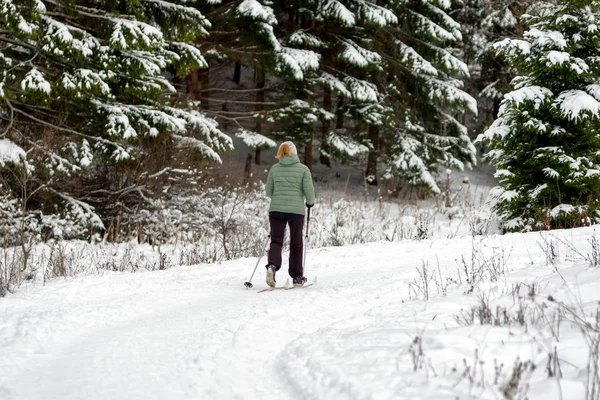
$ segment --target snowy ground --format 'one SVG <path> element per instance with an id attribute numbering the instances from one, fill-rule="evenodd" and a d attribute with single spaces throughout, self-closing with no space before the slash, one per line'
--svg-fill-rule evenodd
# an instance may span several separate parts
<path id="1" fill-rule="evenodd" d="M 307 276 L 318 276 L 318 284 L 308 289 L 257 293 L 265 287 L 262 268 L 255 278 L 253 291 L 243 287 L 257 259 L 241 259 L 217 265 L 199 265 L 152 272 L 117 273 L 53 280 L 45 286 L 25 287 L 0 301 L 0 399 L 376 399 L 522 399 L 528 388 L 529 399 L 586 399 L 590 341 L 597 337 L 597 325 L 586 326 L 584 320 L 597 310 L 600 293 L 600 267 L 593 265 L 599 254 L 593 248 L 594 227 L 546 234 L 512 234 L 499 236 L 377 243 L 309 250 Z M 498 317 L 496 324 L 480 324 L 477 312 L 471 325 L 468 310 L 483 300 Z M 549 368 L 563 377 L 548 377 L 547 363 L 556 346 L 557 361 Z M 467 279 L 478 280 L 472 291 Z M 277 281 L 283 285 L 285 273 L 281 273 Z M 429 277 L 423 279 L 423 265 Z M 464 272 L 462 256 L 468 268 Z"/>

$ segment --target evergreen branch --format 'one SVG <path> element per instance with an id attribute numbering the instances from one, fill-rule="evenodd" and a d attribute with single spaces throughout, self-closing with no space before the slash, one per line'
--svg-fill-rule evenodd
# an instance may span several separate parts
<path id="1" fill-rule="evenodd" d="M 72 129 L 59 126 L 43 120 L 39 119 L 34 116 L 19 109 L 13 107 L 14 111 L 22 115 L 27 118 L 38 123 L 55 129 L 61 131 L 69 133 L 92 140 L 100 142 L 111 146 L 118 147 L 116 144 L 108 140 L 102 138 L 89 135 L 76 131 Z M 9 101 L 7 100 L 5 101 L 11 106 Z"/>
<path id="2" fill-rule="evenodd" d="M 271 88 L 263 87 L 265 88 L 246 89 L 242 89 L 240 90 L 234 89 L 214 88 L 204 89 L 199 91 L 200 93 L 213 91 L 217 92 L 238 93 L 258 92 L 262 91 L 271 90 L 275 90 Z"/>
<path id="3" fill-rule="evenodd" d="M 248 111 L 245 112 L 241 111 L 230 111 L 208 110 L 203 110 L 203 112 L 219 115 L 223 114 L 228 115 L 247 115 L 266 114 L 274 111 L 278 111 L 275 109 L 273 110 Z"/>
<path id="4" fill-rule="evenodd" d="M 1 137 L 3 138 L 8 134 L 12 127 L 14 123 L 14 109 L 13 107 L 8 100 L 6 100 L 6 104 L 7 104 L 10 110 L 10 119 L 8 119 L 9 123 L 5 130 L 3 132 L 0 136 Z"/>
<path id="5" fill-rule="evenodd" d="M 272 102 L 255 102 L 249 101 L 233 100 L 223 99 L 213 98 L 203 97 L 199 97 L 199 100 L 211 101 L 215 102 L 228 103 L 234 104 L 255 105 L 267 105 L 274 106 L 278 105 L 278 103 Z"/>
<path id="6" fill-rule="evenodd" d="M 10 39 L 4 36 L 0 36 L 0 41 L 22 47 L 35 51 L 37 51 L 37 49 L 33 46 L 28 43 L 17 41 Z"/>

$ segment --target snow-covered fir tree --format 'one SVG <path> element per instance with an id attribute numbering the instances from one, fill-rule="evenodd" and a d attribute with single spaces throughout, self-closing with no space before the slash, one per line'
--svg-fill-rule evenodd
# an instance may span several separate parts
<path id="1" fill-rule="evenodd" d="M 193 148 L 206 158 L 219 162 L 218 152 L 230 148 L 232 141 L 217 128 L 216 123 L 195 110 L 177 108 L 174 99 L 175 89 L 164 73 L 168 70 L 184 76 L 190 68 L 204 67 L 206 63 L 194 41 L 205 35 L 209 22 L 198 10 L 177 2 L 146 0 L 131 2 L 93 1 L 1 0 L 0 6 L 0 130 L 3 140 L 11 144 L 1 148 L 25 153 L 29 171 L 28 180 L 38 195 L 38 202 L 66 204 L 66 208 L 77 209 L 85 224 L 98 223 L 91 207 L 73 197 L 77 185 L 65 184 L 68 177 L 83 175 L 99 166 L 135 162 L 144 154 L 144 144 L 154 141 L 168 142 L 172 148 Z M 7 178 L 13 190 L 18 190 L 18 185 Z"/>
<path id="2" fill-rule="evenodd" d="M 390 2 L 394 13 L 399 19 L 398 25 L 379 30 L 378 44 L 380 53 L 385 55 L 387 62 L 386 98 L 384 103 L 385 123 L 385 133 L 382 137 L 383 144 L 381 148 L 386 150 L 380 159 L 385 163 L 385 179 L 398 179 L 409 184 L 425 187 L 434 193 L 440 193 L 434 177 L 441 166 L 462 170 L 476 163 L 476 151 L 460 118 L 466 109 L 477 115 L 477 104 L 473 97 L 464 91 L 462 78 L 469 76 L 468 66 L 453 53 L 453 46 L 462 40 L 461 25 L 447 14 L 453 5 L 448 1 L 426 1 L 419 2 Z"/>
<path id="3" fill-rule="evenodd" d="M 517 68 L 519 75 L 513 80 L 514 90 L 503 97 L 498 117 L 491 127 L 477 139 L 491 148 L 487 156 L 496 168 L 500 184 L 493 192 L 497 202 L 494 208 L 504 220 L 506 230 L 535 230 L 586 225 L 600 221 L 598 213 L 600 190 L 600 86 L 598 82 L 600 75 L 600 2 L 572 0 L 536 4 L 522 18 L 529 28 L 524 35 L 524 40 L 504 39 L 493 46 Z"/>

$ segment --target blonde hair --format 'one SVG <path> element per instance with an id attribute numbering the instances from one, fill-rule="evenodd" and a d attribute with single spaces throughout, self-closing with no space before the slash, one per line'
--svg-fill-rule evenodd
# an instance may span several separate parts
<path id="1" fill-rule="evenodd" d="M 280 145 L 280 146 L 275 157 L 275 158 L 280 159 L 284 157 L 284 156 L 288 156 L 292 154 L 292 152 L 291 148 L 287 142 L 285 142 Z"/>

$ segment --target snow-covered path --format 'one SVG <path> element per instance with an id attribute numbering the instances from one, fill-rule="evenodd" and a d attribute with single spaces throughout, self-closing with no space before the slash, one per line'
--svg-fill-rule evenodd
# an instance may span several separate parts
<path id="1" fill-rule="evenodd" d="M 311 250 L 308 256 L 308 277 L 318 275 L 318 285 L 307 289 L 256 294 L 264 286 L 262 269 L 255 277 L 255 288 L 247 291 L 243 286 L 257 259 L 238 260 L 218 265 L 206 265 L 132 274 L 111 273 L 54 281 L 44 287 L 28 288 L 0 300 L 0 399 L 281 399 L 304 398 L 357 399 L 378 398 L 385 399 L 452 398 L 475 395 L 492 396 L 490 388 L 475 389 L 453 384 L 461 378 L 455 367 L 464 357 L 473 358 L 473 348 L 485 338 L 492 344 L 480 347 L 495 358 L 505 356 L 507 365 L 514 363 L 514 352 L 506 351 L 511 341 L 518 343 L 517 355 L 535 357 L 537 352 L 517 341 L 532 333 L 512 334 L 492 328 L 458 327 L 453 316 L 478 300 L 474 295 L 464 295 L 465 285 L 449 286 L 447 297 L 437 296 L 433 287 L 430 301 L 409 300 L 408 282 L 418 277 L 417 268 L 424 262 L 444 277 L 457 277 L 457 260 L 472 255 L 472 238 L 396 243 L 383 243 Z M 548 290 L 558 287 L 541 251 L 539 234 L 478 238 L 475 245 L 482 251 L 497 254 L 504 249 L 511 272 L 501 285 L 508 288 L 514 280 L 544 281 Z M 437 355 L 429 361 L 437 378 L 429 377 L 430 370 L 414 372 L 414 351 L 409 350 L 416 336 L 421 338 L 424 353 Z M 571 242 L 584 244 L 594 232 L 589 228 L 560 234 Z M 599 273 L 575 262 L 568 265 L 575 280 L 585 273 L 595 277 Z M 574 393 L 581 393 L 581 383 L 564 379 L 565 384 L 574 386 Z M 489 285 L 490 294 L 498 290 L 498 283 Z M 283 285 L 285 273 L 279 273 L 278 282 Z M 544 387 L 543 378 L 531 382 Z"/>

